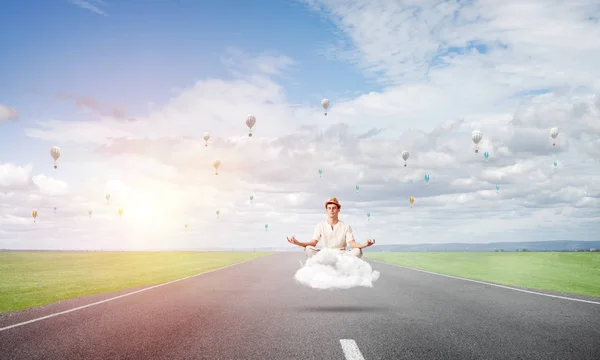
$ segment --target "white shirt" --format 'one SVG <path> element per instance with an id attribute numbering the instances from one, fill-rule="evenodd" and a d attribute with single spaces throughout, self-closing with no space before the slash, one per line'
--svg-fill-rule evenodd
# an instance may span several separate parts
<path id="1" fill-rule="evenodd" d="M 316 226 L 313 234 L 312 239 L 321 242 L 323 248 L 341 249 L 345 250 L 348 245 L 347 243 L 353 240 L 355 241 L 352 229 L 348 224 L 340 220 L 333 227 L 326 221 L 319 222 Z"/>

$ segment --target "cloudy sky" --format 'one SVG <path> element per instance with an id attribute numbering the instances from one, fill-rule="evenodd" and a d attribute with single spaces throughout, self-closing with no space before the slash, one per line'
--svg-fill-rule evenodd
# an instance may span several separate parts
<path id="1" fill-rule="evenodd" d="M 251 1 L 33 0 L 0 4 L 0 13 L 11 13 L 0 25 L 0 46 L 5 52 L 0 69 L 0 206 L 0 249 L 163 249 L 269 247 L 290 248 L 286 235 L 308 242 L 315 224 L 324 218 L 324 200 L 335 195 L 342 204 L 341 219 L 350 223 L 359 243 L 375 237 L 377 244 L 554 240 L 598 240 L 600 216 L 600 8 L 595 0 L 410 1 L 390 0 L 279 0 Z M 476 129 L 484 134 L 477 154 L 470 134 Z M 62 149 L 56 171 L 49 151 L 54 145 Z M 249 138 L 246 115 L 257 117 Z M 320 103 L 324 97 L 332 101 L 326 117 Z M 560 129 L 554 146 L 549 132 L 552 127 Z M 218 176 L 212 166 L 215 159 L 221 162 Z M 211 133 L 207 147 L 203 139 L 205 132 Z M 402 151 L 410 154 L 405 168 Z M 416 197 L 413 209 L 407 200 Z M 34 223 L 32 209 L 39 213 Z"/>

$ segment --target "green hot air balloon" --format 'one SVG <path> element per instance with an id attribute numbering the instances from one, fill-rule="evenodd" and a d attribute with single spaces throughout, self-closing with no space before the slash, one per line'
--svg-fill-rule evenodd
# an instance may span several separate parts
<path id="1" fill-rule="evenodd" d="M 220 212 L 220 210 L 216 210 L 216 212 L 217 218 L 219 216 Z"/>
<path id="2" fill-rule="evenodd" d="M 557 165 L 557 163 L 555 160 L 553 164 L 554 164 L 554 167 L 558 166 Z"/>
<path id="3" fill-rule="evenodd" d="M 250 198 L 250 202 L 252 203 L 254 197 L 251 195 Z"/>
<path id="4" fill-rule="evenodd" d="M 268 224 L 265 224 L 264 227 L 265 227 L 265 231 L 267 231 L 268 227 Z"/>
<path id="5" fill-rule="evenodd" d="M 323 172 L 322 168 L 319 168 L 318 171 L 320 175 L 320 178 L 322 176 L 322 172 Z"/>
<path id="6" fill-rule="evenodd" d="M 91 219 L 92 211 L 93 210 L 88 210 L 88 214 Z"/>
<path id="7" fill-rule="evenodd" d="M 55 206 L 53 207 L 54 213 L 55 215 L 57 208 L 56 206 Z"/>
<path id="8" fill-rule="evenodd" d="M 183 225 L 185 226 L 185 230 L 187 230 L 188 226 L 188 224 Z"/>
<path id="9" fill-rule="evenodd" d="M 360 187 L 359 186 L 357 183 L 355 187 L 356 188 L 356 192 L 358 192 Z"/>
<path id="10" fill-rule="evenodd" d="M 366 214 L 369 221 L 370 219 L 370 212 L 366 212 L 368 213 Z"/>

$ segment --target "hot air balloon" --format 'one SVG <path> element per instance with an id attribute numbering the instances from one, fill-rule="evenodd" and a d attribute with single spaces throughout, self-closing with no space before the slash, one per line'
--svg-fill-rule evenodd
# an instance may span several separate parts
<path id="1" fill-rule="evenodd" d="M 55 215 L 57 208 L 56 206 L 55 206 L 53 207 L 54 213 Z"/>
<path id="2" fill-rule="evenodd" d="M 323 171 L 320 167 L 318 170 L 318 171 L 320 175 L 321 178 L 323 176 L 321 176 Z"/>
<path id="3" fill-rule="evenodd" d="M 404 167 L 408 166 L 407 165 L 406 162 L 409 157 L 409 152 L 407 151 L 403 151 L 402 154 L 402 158 L 405 162 Z"/>
<path id="4" fill-rule="evenodd" d="M 208 145 L 208 141 L 210 138 L 210 133 L 208 132 L 204 132 L 204 134 L 203 138 L 205 142 L 205 147 L 209 146 Z"/>
<path id="5" fill-rule="evenodd" d="M 264 226 L 265 230 L 266 232 L 268 228 L 268 224 L 265 224 Z"/>
<path id="6" fill-rule="evenodd" d="M 32 217 L 34 218 L 34 222 L 36 222 L 36 219 L 38 215 L 38 213 L 36 209 L 35 208 L 32 212 Z"/>
<path id="7" fill-rule="evenodd" d="M 557 161 L 553 161 L 555 162 L 553 164 L 556 169 L 557 166 Z"/>
<path id="8" fill-rule="evenodd" d="M 489 153 L 488 152 L 484 152 L 484 157 L 487 162 L 489 155 Z"/>
<path id="9" fill-rule="evenodd" d="M 478 153 L 478 145 L 482 139 L 482 135 L 483 136 L 481 131 L 476 130 L 472 132 L 472 140 L 475 144 L 475 153 Z"/>
<path id="10" fill-rule="evenodd" d="M 106 194 L 106 198 L 105 196 L 107 203 L 108 205 L 110 200 L 111 195 L 110 194 Z"/>
<path id="11" fill-rule="evenodd" d="M 496 189 L 497 193 L 499 189 L 499 185 L 497 184 L 496 184 Z"/>
<path id="12" fill-rule="evenodd" d="M 327 99 L 323 99 L 322 102 L 322 106 L 325 110 L 325 117 L 327 114 L 327 109 L 328 109 L 330 105 L 330 101 Z"/>
<path id="13" fill-rule="evenodd" d="M 119 216 L 122 216 L 123 212 L 123 208 L 119 208 L 118 211 Z"/>
<path id="14" fill-rule="evenodd" d="M 51 148 L 50 153 L 50 154 L 54 160 L 54 167 L 56 170 L 58 166 L 57 162 L 61 154 L 60 149 L 59 147 L 55 146 Z"/>
<path id="15" fill-rule="evenodd" d="M 92 210 L 88 210 L 89 217 L 91 218 L 92 212 Z"/>
<path id="16" fill-rule="evenodd" d="M 551 138 L 553 139 L 553 146 L 557 145 L 555 140 L 557 137 L 559 133 L 558 128 L 552 128 L 550 131 Z"/>
<path id="17" fill-rule="evenodd" d="M 355 187 L 356 189 L 357 194 L 359 190 L 359 188 L 360 188 L 358 184 L 357 183 Z"/>
<path id="18" fill-rule="evenodd" d="M 222 163 L 218 160 L 216 160 L 213 164 L 213 166 L 216 171 L 216 173 L 214 174 L 218 175 L 218 170 L 221 164 Z"/>
<path id="19" fill-rule="evenodd" d="M 370 219 L 370 212 L 368 212 L 366 214 L 369 222 Z"/>
<path id="20" fill-rule="evenodd" d="M 409 199 L 410 205 L 411 203 L 411 207 L 412 209 L 415 200 L 416 199 L 412 196 L 410 196 Z"/>
<path id="21" fill-rule="evenodd" d="M 188 226 L 188 224 L 183 225 L 185 226 L 185 230 L 187 230 Z"/>
<path id="22" fill-rule="evenodd" d="M 424 180 L 428 186 L 428 184 L 430 179 L 430 175 L 429 174 L 425 174 L 424 179 Z"/>
<path id="23" fill-rule="evenodd" d="M 250 202 L 252 203 L 254 197 L 253 196 L 252 194 L 250 197 Z"/>
<path id="24" fill-rule="evenodd" d="M 249 114 L 246 119 L 246 124 L 249 129 L 249 137 L 252 137 L 252 128 L 255 124 L 256 123 L 256 119 L 255 116 Z"/>

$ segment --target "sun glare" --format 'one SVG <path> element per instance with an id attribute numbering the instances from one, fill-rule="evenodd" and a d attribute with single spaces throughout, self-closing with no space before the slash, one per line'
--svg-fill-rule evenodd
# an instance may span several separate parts
<path id="1" fill-rule="evenodd" d="M 153 202 L 151 198 L 147 197 L 143 197 L 141 198 L 135 199 L 130 210 L 132 217 L 145 220 L 153 217 L 154 212 L 153 211 Z"/>

